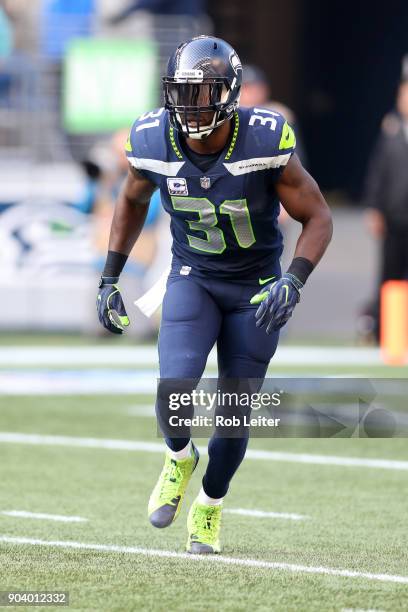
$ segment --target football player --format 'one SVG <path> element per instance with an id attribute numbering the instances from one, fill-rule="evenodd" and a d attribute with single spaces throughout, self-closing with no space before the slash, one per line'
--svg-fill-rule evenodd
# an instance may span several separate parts
<path id="1" fill-rule="evenodd" d="M 133 125 L 126 147 L 129 164 L 128 175 L 118 198 L 112 223 L 108 256 L 101 280 L 97 303 L 101 323 L 113 333 L 122 333 L 129 322 L 117 283 L 128 256 L 142 229 L 152 192 L 159 187 L 164 208 L 170 215 L 173 240 L 173 258 L 162 309 L 162 319 L 158 343 L 161 380 L 200 380 L 210 351 L 217 343 L 219 380 L 264 378 L 270 361 L 276 350 L 280 329 L 290 318 L 310 274 L 321 258 L 331 238 L 332 226 L 330 211 L 315 181 L 303 168 L 295 154 L 295 134 L 283 116 L 274 111 L 260 108 L 238 108 L 243 69 L 237 54 L 224 40 L 209 36 L 200 36 L 180 45 L 169 59 L 167 73 L 163 80 L 165 106 L 144 114 Z M 187 551 L 200 554 L 219 552 L 222 504 L 232 478 L 245 455 L 249 435 L 225 437 L 215 434 L 208 443 L 209 458 L 201 489 L 189 512 Z M 179 514 L 187 485 L 198 462 L 199 454 L 187 432 L 184 438 L 167 436 L 168 394 L 159 392 L 156 404 L 158 421 L 165 433 L 166 451 L 164 466 L 149 501 L 148 512 L 152 525 L 161 528 L 169 526 Z M 291 216 L 303 225 L 291 265 L 285 273 L 281 274 L 282 237 L 277 224 L 280 202 Z"/>

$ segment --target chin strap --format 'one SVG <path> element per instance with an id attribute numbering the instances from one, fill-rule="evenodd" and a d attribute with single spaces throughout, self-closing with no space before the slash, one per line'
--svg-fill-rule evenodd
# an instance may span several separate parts
<path id="1" fill-rule="evenodd" d="M 189 132 L 187 126 L 182 125 L 182 130 L 184 135 L 189 138 L 200 140 L 207 138 L 212 132 L 226 121 L 226 118 L 217 123 L 216 118 L 218 113 L 215 113 L 213 120 L 211 124 L 207 126 L 203 126 L 201 131 L 197 132 Z M 181 119 L 179 114 L 177 114 L 179 122 L 181 123 Z"/>
<path id="2" fill-rule="evenodd" d="M 212 128 L 212 129 L 201 132 L 192 133 L 184 132 L 187 137 L 190 138 L 197 140 L 202 140 L 207 138 L 213 132 L 215 128 Z"/>

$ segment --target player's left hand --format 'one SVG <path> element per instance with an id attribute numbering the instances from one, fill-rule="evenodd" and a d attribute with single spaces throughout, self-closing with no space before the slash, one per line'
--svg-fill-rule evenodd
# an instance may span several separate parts
<path id="1" fill-rule="evenodd" d="M 260 304 L 255 314 L 256 322 L 256 326 L 259 327 L 266 325 L 266 333 L 268 334 L 281 328 L 288 320 L 292 316 L 294 308 L 300 300 L 300 291 L 303 286 L 302 282 L 292 274 L 286 273 L 277 281 L 272 283 L 261 292 L 253 296 L 250 301 L 251 304 Z"/>

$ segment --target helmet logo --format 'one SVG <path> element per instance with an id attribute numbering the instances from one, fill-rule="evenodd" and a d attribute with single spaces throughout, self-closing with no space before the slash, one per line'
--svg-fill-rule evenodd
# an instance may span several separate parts
<path id="1" fill-rule="evenodd" d="M 238 56 L 234 50 L 230 55 L 230 63 L 236 75 L 237 73 L 237 72 L 240 68 L 242 71 L 242 65 L 240 60 Z"/>
<path id="2" fill-rule="evenodd" d="M 203 189 L 209 189 L 211 186 L 211 180 L 209 177 L 205 177 L 205 176 L 200 178 L 200 184 Z"/>

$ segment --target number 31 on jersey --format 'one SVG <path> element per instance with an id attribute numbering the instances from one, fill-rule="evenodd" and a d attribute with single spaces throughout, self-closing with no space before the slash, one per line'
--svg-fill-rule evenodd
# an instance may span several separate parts
<path id="1" fill-rule="evenodd" d="M 217 225 L 218 221 L 214 204 L 206 198 L 172 197 L 171 199 L 174 210 L 189 212 L 194 212 L 198 214 L 198 220 L 186 220 L 191 231 L 205 232 L 206 238 L 202 238 L 195 235 L 187 234 L 187 238 L 190 246 L 195 249 L 209 253 L 216 254 L 222 254 L 227 247 L 223 231 Z M 242 248 L 248 248 L 256 242 L 251 222 L 246 199 L 239 200 L 226 200 L 219 206 L 219 213 L 229 215 L 233 231 L 238 244 Z"/>

